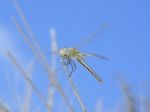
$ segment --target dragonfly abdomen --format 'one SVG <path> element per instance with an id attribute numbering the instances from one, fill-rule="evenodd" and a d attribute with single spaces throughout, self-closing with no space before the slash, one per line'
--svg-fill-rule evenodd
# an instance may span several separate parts
<path id="1" fill-rule="evenodd" d="M 79 58 L 77 58 L 77 61 L 87 69 L 99 82 L 102 82 L 102 78 L 88 65 L 81 59 Z"/>

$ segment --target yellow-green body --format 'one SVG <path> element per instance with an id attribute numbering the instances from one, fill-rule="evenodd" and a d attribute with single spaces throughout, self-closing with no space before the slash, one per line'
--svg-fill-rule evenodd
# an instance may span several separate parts
<path id="1" fill-rule="evenodd" d="M 63 48 L 61 49 L 60 49 L 59 53 L 61 57 L 66 58 L 73 58 L 71 59 L 76 58 L 83 58 L 84 56 L 85 55 L 81 53 L 75 48 Z"/>
<path id="2" fill-rule="evenodd" d="M 71 61 L 68 62 L 71 62 L 73 60 L 71 59 L 75 59 L 89 71 L 99 82 L 102 82 L 102 80 L 100 76 L 85 62 L 84 59 L 85 56 L 91 56 L 89 55 L 94 56 L 95 56 L 102 59 L 108 59 L 102 56 L 90 53 L 81 53 L 75 48 L 63 48 L 59 50 L 60 57 L 63 57 L 61 58 L 66 59 L 71 60 Z M 71 75 L 71 74 L 74 72 L 71 72 L 70 77 Z"/>

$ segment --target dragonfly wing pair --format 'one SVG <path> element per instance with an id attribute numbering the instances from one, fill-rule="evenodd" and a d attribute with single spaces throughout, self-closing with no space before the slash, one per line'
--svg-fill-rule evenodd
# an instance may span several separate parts
<path id="1" fill-rule="evenodd" d="M 91 53 L 81 53 L 85 56 L 93 56 L 101 60 L 108 60 L 110 59 L 106 57 L 99 54 Z"/>

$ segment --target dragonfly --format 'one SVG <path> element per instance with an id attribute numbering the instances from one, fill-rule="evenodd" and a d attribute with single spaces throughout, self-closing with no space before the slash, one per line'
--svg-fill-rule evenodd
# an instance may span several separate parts
<path id="1" fill-rule="evenodd" d="M 91 73 L 99 82 L 103 82 L 102 78 L 86 63 L 85 58 L 85 57 L 90 56 L 94 56 L 100 59 L 105 60 L 109 60 L 109 58 L 105 57 L 104 56 L 92 53 L 83 53 L 79 51 L 75 48 L 62 48 L 59 50 L 59 54 L 62 60 L 62 64 L 66 66 L 71 65 L 71 69 L 72 69 L 70 73 L 69 74 L 69 79 L 73 73 L 76 69 L 76 63 L 75 65 L 74 60 L 76 60 Z"/>
<path id="2" fill-rule="evenodd" d="M 76 69 L 77 67 L 74 61 L 77 61 L 78 62 L 92 74 L 99 82 L 103 82 L 102 78 L 86 63 L 85 58 L 89 56 L 93 56 L 98 58 L 102 60 L 108 60 L 110 59 L 106 57 L 98 54 L 93 53 L 81 52 L 78 50 L 82 45 L 82 47 L 93 40 L 97 35 L 100 36 L 97 34 L 104 34 L 104 32 L 109 31 L 108 28 L 109 28 L 108 25 L 104 24 L 94 32 L 87 37 L 82 39 L 75 47 L 63 48 L 56 49 L 58 48 L 56 47 L 54 51 L 53 49 L 51 53 L 58 54 L 61 58 L 61 62 L 63 65 L 64 66 L 71 66 L 71 70 L 68 75 L 69 79 L 73 73 Z"/>
<path id="3" fill-rule="evenodd" d="M 98 80 L 96 81 L 102 82 L 103 82 L 103 81 L 99 74 L 96 73 L 86 62 L 85 58 L 91 56 L 97 57 L 98 58 L 102 60 L 108 60 L 110 59 L 102 55 L 93 53 L 81 52 L 77 49 L 80 48 L 82 45 L 82 47 L 93 40 L 94 38 L 98 36 L 104 37 L 104 35 L 102 36 L 102 34 L 103 34 L 110 30 L 108 24 L 104 24 L 101 26 L 94 32 L 87 37 L 80 41 L 76 46 L 77 47 L 64 48 L 60 48 L 57 52 L 61 58 L 61 61 L 64 66 L 71 66 L 71 70 L 69 74 L 68 73 L 69 77 L 70 78 L 73 73 L 76 69 L 77 68 L 75 62 L 74 62 L 75 60 L 80 63 L 83 67 L 87 69 L 90 73 L 91 74 Z"/>

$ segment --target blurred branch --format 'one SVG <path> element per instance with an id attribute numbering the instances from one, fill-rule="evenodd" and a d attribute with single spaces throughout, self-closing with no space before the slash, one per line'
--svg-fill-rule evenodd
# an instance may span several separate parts
<path id="1" fill-rule="evenodd" d="M 102 99 L 99 99 L 96 104 L 96 112 L 103 112 L 103 103 Z"/>
<path id="2" fill-rule="evenodd" d="M 6 105 L 2 102 L 0 102 L 0 112 L 10 112 L 10 111 L 7 106 L 8 105 Z"/>
<path id="3" fill-rule="evenodd" d="M 79 93 L 78 93 L 76 88 L 72 80 L 70 80 L 72 79 L 68 77 L 68 73 L 65 67 L 66 66 L 63 66 L 67 76 L 69 80 L 69 82 L 75 95 L 75 96 L 77 99 L 81 107 L 83 112 L 86 112 L 86 109 L 79 95 Z M 58 47 L 57 48 L 56 34 L 55 30 L 53 28 L 51 31 L 50 29 L 51 41 L 51 46 L 52 44 L 51 49 L 52 52 L 55 51 L 53 52 L 57 51 Z M 56 58 L 52 56 L 51 60 L 52 59 L 51 61 L 53 66 L 53 70 L 57 69 L 55 68 L 56 66 Z"/>
<path id="4" fill-rule="evenodd" d="M 18 94 L 18 89 L 19 81 L 17 77 L 10 75 L 12 74 L 7 74 L 7 72 L 5 75 L 6 77 L 9 90 L 10 90 L 9 95 L 11 95 L 13 102 L 13 103 L 17 105 L 16 111 L 20 111 L 21 105 L 21 97 L 19 93 Z"/>
<path id="5" fill-rule="evenodd" d="M 21 66 L 16 60 L 13 56 L 10 51 L 8 51 L 8 55 L 11 61 L 17 68 L 22 74 L 26 81 L 27 80 L 29 84 L 30 82 L 30 84 L 32 88 L 39 97 L 48 110 L 50 110 L 50 108 L 46 101 L 44 97 L 40 92 L 36 86 L 33 82 L 28 76 L 27 74 Z"/>
<path id="6" fill-rule="evenodd" d="M 66 65 L 65 67 L 62 63 L 62 66 L 67 77 L 70 85 L 71 85 L 73 92 L 78 101 L 78 103 L 79 103 L 81 108 L 83 112 L 87 112 L 87 111 L 80 96 L 71 78 L 70 76 L 69 78 L 69 74 L 66 68 Z M 62 62 L 62 60 L 60 58 L 61 64 Z"/>
<path id="7" fill-rule="evenodd" d="M 131 89 L 123 80 L 119 79 L 120 85 L 121 83 L 121 88 L 123 91 L 127 101 L 126 105 L 127 103 L 127 112 L 136 112 L 136 108 L 137 104 L 135 96 L 132 94 Z"/>
<path id="8" fill-rule="evenodd" d="M 48 105 L 50 106 L 51 110 L 48 112 L 52 112 L 53 107 L 54 103 L 54 100 L 55 90 L 53 86 L 50 86 L 48 90 Z"/>
<path id="9" fill-rule="evenodd" d="M 29 82 L 27 80 L 26 84 L 25 88 L 26 86 L 24 97 L 23 96 L 24 99 L 22 105 L 21 111 L 24 112 L 30 112 L 31 101 L 32 97 L 32 88 Z M 29 65 L 29 67 L 27 71 L 28 78 L 29 77 L 32 81 L 32 72 L 34 64 L 32 60 Z"/>
<path id="10" fill-rule="evenodd" d="M 145 100 L 144 105 L 146 112 L 150 112 L 150 100 Z"/>
<path id="11" fill-rule="evenodd" d="M 52 67 L 50 67 L 46 58 L 39 45 L 38 46 L 38 42 L 36 41 L 34 33 L 33 33 L 28 24 L 25 17 L 22 12 L 16 0 L 12 0 L 15 7 L 20 16 L 23 23 L 28 33 L 31 38 L 32 42 L 30 41 L 28 37 L 23 31 L 20 26 L 15 17 L 13 19 L 16 26 L 19 32 L 21 33 L 29 47 L 30 47 L 33 53 L 38 60 L 43 66 L 48 75 L 48 77 L 53 86 L 55 87 L 62 96 L 63 97 L 65 102 L 69 108 L 69 111 L 73 112 L 74 111 L 72 106 L 70 104 L 68 98 L 65 94 L 61 86 L 57 81 L 55 76 L 53 70 L 49 69 Z"/>
<path id="12" fill-rule="evenodd" d="M 55 89 L 53 85 L 50 85 L 49 89 L 48 90 L 48 103 L 51 108 L 51 112 L 52 112 L 52 110 L 54 102 Z M 50 32 L 50 36 L 51 44 L 50 49 L 51 47 L 51 51 L 56 51 L 57 50 L 57 46 L 56 43 L 57 45 L 56 38 L 56 34 L 53 28 L 52 30 L 51 28 Z M 49 65 L 51 65 L 51 69 L 54 70 L 56 70 L 57 63 L 56 60 L 56 56 L 52 55 L 51 58 L 51 62 L 50 60 L 51 64 Z M 56 72 L 54 71 L 52 72 L 56 74 L 52 74 L 56 76 L 57 76 Z"/>

